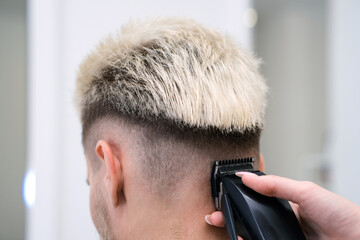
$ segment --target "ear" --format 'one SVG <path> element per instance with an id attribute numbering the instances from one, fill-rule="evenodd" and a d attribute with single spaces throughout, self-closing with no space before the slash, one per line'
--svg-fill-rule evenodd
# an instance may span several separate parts
<path id="1" fill-rule="evenodd" d="M 264 162 L 263 156 L 261 152 L 260 154 L 260 171 L 263 172 L 264 172 L 265 167 Z"/>
<path id="2" fill-rule="evenodd" d="M 98 140 L 96 147 L 96 153 L 100 160 L 102 160 L 105 165 L 106 171 L 105 176 L 105 180 L 104 178 L 106 188 L 113 206 L 118 207 L 119 197 L 118 193 L 123 190 L 123 177 L 121 163 L 121 156 L 115 155 L 109 143 L 103 140 Z M 117 151 L 114 152 L 117 153 Z"/>

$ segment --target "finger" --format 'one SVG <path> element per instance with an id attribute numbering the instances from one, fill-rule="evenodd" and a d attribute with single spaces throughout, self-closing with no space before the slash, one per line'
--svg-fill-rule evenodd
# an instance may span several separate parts
<path id="1" fill-rule="evenodd" d="M 224 218 L 222 213 L 223 212 L 217 211 L 209 215 L 205 216 L 205 221 L 210 225 L 212 225 L 218 227 L 224 227 Z"/>
<path id="2" fill-rule="evenodd" d="M 210 225 L 216 226 L 219 227 L 224 227 L 224 219 L 222 213 L 220 211 L 216 211 L 218 212 L 215 212 L 210 215 L 206 215 L 205 217 L 205 221 Z M 244 239 L 239 236 L 238 235 L 238 240 L 242 240 Z"/>
<path id="3" fill-rule="evenodd" d="M 290 201 L 289 202 L 290 206 L 292 207 L 293 211 L 295 214 L 298 220 L 300 220 L 299 209 L 299 205 Z"/>
<path id="4" fill-rule="evenodd" d="M 308 191 L 312 188 L 309 184 L 305 182 L 301 182 L 281 177 L 269 175 L 261 176 L 251 173 L 244 173 L 236 173 L 237 176 L 241 176 L 244 184 L 250 188 L 261 194 L 272 197 L 276 197 L 292 201 L 293 202 L 299 204 L 299 203 L 303 197 L 302 195 Z"/>

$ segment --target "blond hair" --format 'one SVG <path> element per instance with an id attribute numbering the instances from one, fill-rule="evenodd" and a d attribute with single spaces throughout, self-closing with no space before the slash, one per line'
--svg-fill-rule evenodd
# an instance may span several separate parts
<path id="1" fill-rule="evenodd" d="M 167 18 L 141 22 L 132 22 L 122 28 L 121 33 L 109 37 L 100 43 L 95 50 L 88 55 L 81 65 L 78 73 L 76 91 L 76 104 L 81 114 L 83 126 L 89 126 L 98 116 L 114 113 L 150 121 L 164 119 L 178 126 L 205 129 L 216 129 L 223 133 L 241 133 L 263 127 L 267 88 L 264 80 L 259 71 L 259 61 L 248 52 L 240 48 L 230 39 L 191 20 L 185 19 Z"/>

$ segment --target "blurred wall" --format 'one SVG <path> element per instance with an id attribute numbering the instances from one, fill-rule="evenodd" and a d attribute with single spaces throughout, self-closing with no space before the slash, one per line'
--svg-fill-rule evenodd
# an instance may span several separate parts
<path id="1" fill-rule="evenodd" d="M 326 56 L 327 0 L 308 0 L 300 1 L 274 0 L 268 1 L 256 0 L 255 7 L 258 12 L 258 23 L 255 28 L 254 34 L 255 44 L 255 52 L 263 61 L 262 69 L 270 87 L 266 117 L 266 125 L 263 134 L 261 149 L 265 160 L 266 172 L 296 179 L 311 180 L 326 185 L 326 179 L 322 178 L 326 161 L 323 154 L 326 143 L 326 129 L 327 124 L 326 113 L 327 109 L 326 96 Z"/>
<path id="2" fill-rule="evenodd" d="M 332 182 L 332 187 L 335 192 L 351 200 L 360 205 L 360 178 L 359 173 L 360 165 L 360 161 L 358 153 L 360 144 L 360 73 L 359 69 L 360 61 L 360 14 L 360 1 L 356 0 L 330 0 L 329 25 L 328 29 L 329 33 L 328 56 L 328 68 L 329 84 L 328 88 L 329 94 L 328 100 L 329 104 L 329 112 L 328 117 L 330 121 L 331 137 L 331 144 L 329 148 L 329 156 L 331 156 L 332 168 L 333 175 Z"/>
<path id="3" fill-rule="evenodd" d="M 359 70 L 360 54 L 360 14 L 360 1 L 356 0 L 301 0 L 275 0 L 267 1 L 255 0 L 255 7 L 258 12 L 259 20 L 254 32 L 254 50 L 263 60 L 263 73 L 267 77 L 270 88 L 265 130 L 262 139 L 262 151 L 265 157 L 266 169 L 268 173 L 284 176 L 301 180 L 311 180 L 360 205 L 360 180 L 358 172 L 360 165 L 357 153 L 360 141 L 360 74 Z"/>
<path id="4" fill-rule="evenodd" d="M 24 226 L 25 222 L 24 215 L 24 206 L 22 200 L 21 193 L 22 179 L 24 174 L 26 150 L 26 63 L 26 0 L 1 0 L 0 3 L 0 155 L 0 239 L 5 240 L 17 240 L 24 239 Z"/>

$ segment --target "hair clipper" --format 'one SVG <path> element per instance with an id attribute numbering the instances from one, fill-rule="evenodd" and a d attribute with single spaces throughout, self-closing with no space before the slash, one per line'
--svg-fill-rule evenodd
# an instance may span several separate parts
<path id="1" fill-rule="evenodd" d="M 219 161 L 214 162 L 211 179 L 212 190 L 212 194 L 215 200 L 215 205 L 217 210 L 221 210 L 224 216 L 226 229 L 231 240 L 237 240 L 238 234 L 245 240 L 279 240 L 283 239 L 302 240 L 306 239 L 302 231 L 295 215 L 288 201 L 281 199 L 262 195 L 245 186 L 240 178 L 234 174 L 239 171 L 245 171 L 252 172 L 258 175 L 264 175 L 264 173 L 254 169 L 254 158 L 244 158 L 240 159 Z"/>

